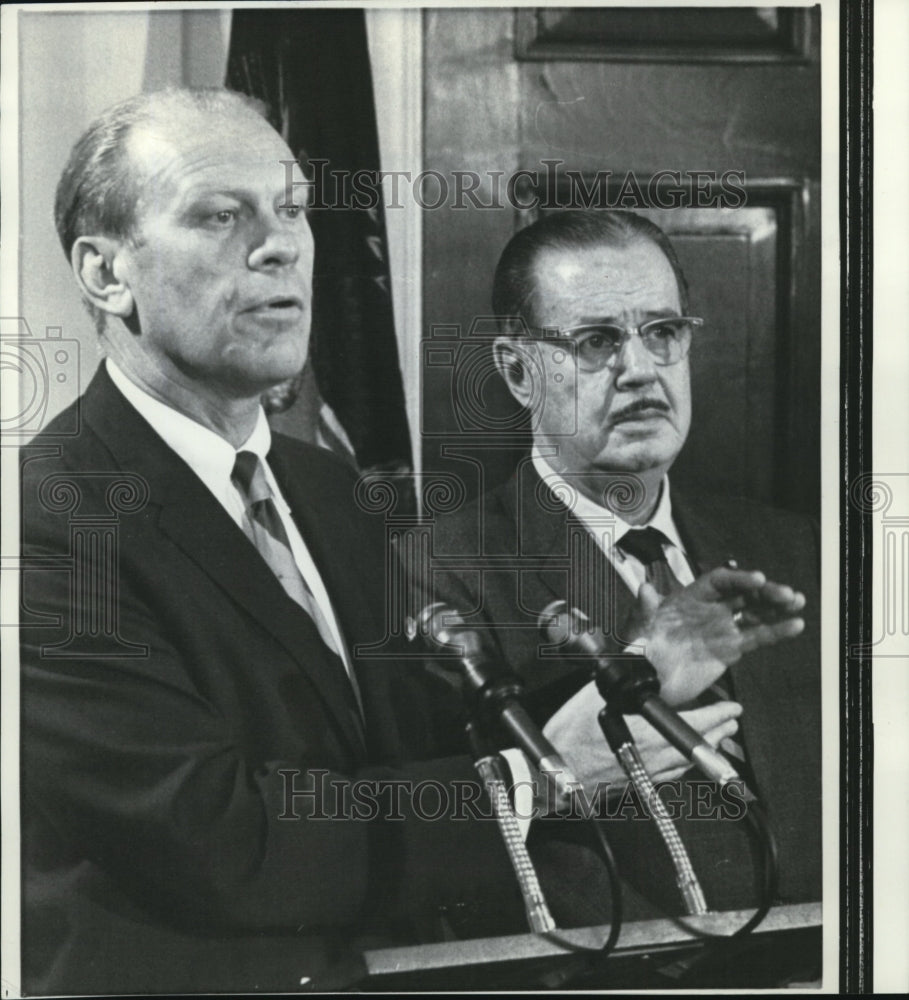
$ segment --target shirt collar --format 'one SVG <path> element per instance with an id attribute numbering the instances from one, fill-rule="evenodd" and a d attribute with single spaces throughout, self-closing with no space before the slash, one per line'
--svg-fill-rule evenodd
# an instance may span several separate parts
<path id="1" fill-rule="evenodd" d="M 652 527 L 662 532 L 670 542 L 685 553 L 685 549 L 673 520 L 669 481 L 667 475 L 662 479 L 659 502 L 649 520 L 644 524 L 632 526 L 603 505 L 597 503 L 566 482 L 559 474 L 554 471 L 535 443 L 532 452 L 532 461 L 539 476 L 551 487 L 558 487 L 564 484 L 576 498 L 572 506 L 572 513 L 586 524 L 595 523 L 602 526 L 604 514 L 612 519 L 615 525 L 613 537 L 617 543 L 631 528 Z"/>
<path id="2" fill-rule="evenodd" d="M 256 424 L 250 436 L 240 449 L 236 449 L 220 435 L 154 397 L 130 380 L 109 356 L 106 360 L 108 373 L 117 388 L 173 451 L 177 453 L 212 491 L 218 494 L 230 480 L 238 450 L 254 451 L 264 461 L 271 446 L 270 429 L 264 411 L 260 406 Z"/>

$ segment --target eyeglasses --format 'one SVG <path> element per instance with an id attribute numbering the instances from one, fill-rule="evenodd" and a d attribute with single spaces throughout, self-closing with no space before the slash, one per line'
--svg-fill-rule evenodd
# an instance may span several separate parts
<path id="1" fill-rule="evenodd" d="M 688 355 L 694 328 L 701 327 L 704 322 L 703 318 L 686 316 L 656 319 L 639 325 L 626 327 L 604 323 L 591 324 L 559 330 L 530 327 L 534 331 L 571 340 L 575 346 L 575 356 L 579 370 L 586 372 L 595 372 L 614 367 L 625 344 L 631 337 L 637 335 L 657 365 L 664 366 L 675 365 Z"/>

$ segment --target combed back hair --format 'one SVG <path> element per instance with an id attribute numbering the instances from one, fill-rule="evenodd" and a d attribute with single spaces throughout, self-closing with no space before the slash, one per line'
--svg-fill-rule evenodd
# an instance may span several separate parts
<path id="1" fill-rule="evenodd" d="M 263 102 L 240 93 L 220 88 L 169 88 L 135 96 L 108 108 L 91 124 L 74 145 L 57 185 L 54 212 L 56 229 L 65 255 L 70 260 L 74 243 L 80 236 L 101 235 L 124 239 L 133 237 L 136 225 L 136 211 L 144 179 L 129 161 L 128 140 L 136 126 L 166 122 L 181 111 L 220 115 L 232 118 L 244 115 L 264 120 L 267 111 Z M 85 304 L 99 331 L 104 329 L 104 313 L 86 300 Z"/>
<path id="2" fill-rule="evenodd" d="M 598 246 L 624 247 L 642 239 L 655 243 L 663 252 L 675 273 L 683 315 L 688 309 L 688 286 L 674 249 L 665 233 L 654 223 L 629 211 L 567 210 L 547 215 L 515 234 L 504 249 L 496 269 L 493 286 L 493 311 L 499 317 L 503 332 L 515 331 L 514 325 L 507 322 L 507 317 L 522 317 L 529 325 L 534 325 L 536 265 L 541 254 L 548 250 L 573 250 Z"/>
<path id="3" fill-rule="evenodd" d="M 127 141 L 134 127 L 152 123 L 166 123 L 171 116 L 180 111 L 220 114 L 229 117 L 244 115 L 265 118 L 265 109 L 263 103 L 240 93 L 219 88 L 193 89 L 170 88 L 136 96 L 110 107 L 95 120 L 74 145 L 57 186 L 55 202 L 55 224 L 64 252 L 69 260 L 75 240 L 84 235 L 102 235 L 125 238 L 131 235 L 135 224 L 135 210 L 142 181 L 128 161 Z"/>

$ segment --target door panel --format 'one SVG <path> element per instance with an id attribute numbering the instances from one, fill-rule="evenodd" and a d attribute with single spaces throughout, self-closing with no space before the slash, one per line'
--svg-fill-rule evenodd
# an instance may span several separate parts
<path id="1" fill-rule="evenodd" d="M 707 321 L 692 353 L 694 423 L 689 441 L 675 468 L 673 477 L 707 491 L 732 492 L 816 515 L 819 507 L 819 76 L 817 11 L 798 9 L 756 58 L 747 58 L 719 31 L 706 55 L 688 40 L 654 47 L 654 20 L 637 38 L 624 22 L 624 54 L 609 41 L 608 9 L 585 9 L 587 41 L 574 15 L 537 17 L 530 9 L 425 10 L 425 169 L 478 172 L 482 204 L 424 213 L 424 350 L 434 333 L 460 342 L 451 372 L 425 369 L 423 398 L 424 470 L 466 468 L 451 457 L 452 448 L 481 454 L 482 486 L 506 479 L 529 440 L 528 430 L 516 427 L 507 390 L 492 377 L 483 381 L 482 404 L 489 414 L 487 434 L 463 426 L 464 394 L 476 412 L 477 352 L 488 351 L 489 328 L 476 320 L 489 315 L 492 276 L 499 253 L 510 235 L 552 204 L 572 205 L 571 171 L 612 206 L 629 171 L 648 205 L 653 205 L 647 182 L 661 171 L 678 171 L 681 205 L 698 206 L 698 170 L 718 178 L 734 170 L 745 193 L 741 207 L 721 208 L 716 196 L 703 207 L 641 210 L 670 233 L 690 283 L 692 310 Z M 527 170 L 510 199 L 504 195 L 505 179 Z M 468 491 L 480 488 L 481 476 L 472 463 Z M 634 193 L 617 207 L 639 207 Z M 738 26 L 756 31 L 761 25 L 748 18 Z M 653 14 L 635 7 L 629 14 Z"/>

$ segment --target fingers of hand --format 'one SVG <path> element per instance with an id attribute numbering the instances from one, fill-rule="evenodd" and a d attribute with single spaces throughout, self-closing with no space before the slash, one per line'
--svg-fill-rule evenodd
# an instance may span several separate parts
<path id="1" fill-rule="evenodd" d="M 692 765 L 640 716 L 626 716 L 626 721 L 648 770 L 655 777 L 665 780 L 680 776 Z M 738 718 L 742 712 L 742 707 L 739 703 L 727 701 L 682 713 L 682 717 L 699 732 L 710 745 L 716 748 L 722 740 L 735 734 L 739 729 Z"/>
<path id="2" fill-rule="evenodd" d="M 647 618 L 654 613 L 663 601 L 664 597 L 654 588 L 652 584 L 646 582 L 641 585 L 639 590 L 638 597 L 640 609 Z"/>
<path id="3" fill-rule="evenodd" d="M 804 595 L 797 592 L 790 586 L 768 582 L 758 596 L 763 602 L 778 606 L 782 609 L 787 610 L 799 609 L 804 606 Z"/>
<path id="4" fill-rule="evenodd" d="M 738 596 L 752 597 L 761 591 L 766 583 L 766 577 L 761 571 L 746 571 L 722 566 L 714 569 L 700 577 L 692 586 L 701 589 L 706 593 L 712 591 L 714 601 Z"/>
<path id="5" fill-rule="evenodd" d="M 733 735 L 738 731 L 739 725 L 737 719 L 731 719 L 707 731 L 704 735 L 705 740 L 713 747 L 716 748 L 722 740 Z"/>
<path id="6" fill-rule="evenodd" d="M 649 772 L 653 775 L 660 774 L 669 769 L 685 768 L 688 763 L 679 751 L 669 744 L 655 728 L 640 715 L 628 715 L 625 719 L 640 754 Z"/>
<path id="7" fill-rule="evenodd" d="M 771 645 L 784 640 L 796 637 L 804 630 L 805 624 L 803 618 L 788 618 L 772 624 L 760 624 L 742 628 L 741 633 L 742 651 L 748 652 L 766 645 Z"/>
<path id="8" fill-rule="evenodd" d="M 691 765 L 684 756 L 654 731 L 654 740 L 645 742 L 642 740 L 638 742 L 638 750 L 649 773 L 653 776 L 658 776 L 662 779 L 669 773 L 683 773 Z"/>
<path id="9" fill-rule="evenodd" d="M 796 614 L 804 608 L 806 601 L 803 594 L 789 586 L 772 582 L 767 582 L 754 597 L 753 601 L 749 603 L 749 607 L 760 615 L 762 610 L 784 614 Z"/>
<path id="10" fill-rule="evenodd" d="M 720 701 L 713 704 L 681 713 L 681 717 L 687 721 L 690 726 L 703 734 L 730 720 L 737 719 L 742 713 L 743 709 L 740 703 L 728 701 Z"/>

